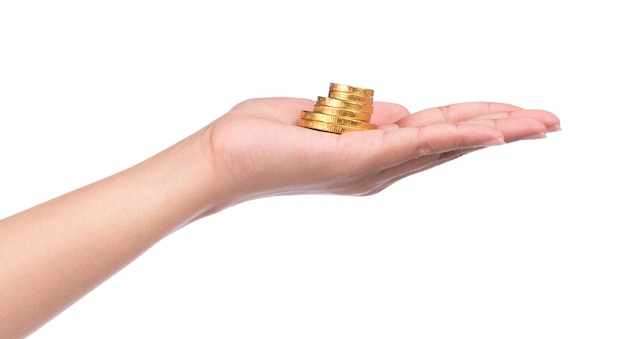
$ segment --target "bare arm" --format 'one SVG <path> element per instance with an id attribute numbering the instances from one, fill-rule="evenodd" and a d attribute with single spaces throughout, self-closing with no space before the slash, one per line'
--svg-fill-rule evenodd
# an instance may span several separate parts
<path id="1" fill-rule="evenodd" d="M 289 98 L 247 100 L 213 123 L 175 145 L 129 169 L 0 221 L 0 338 L 18 338 L 28 335 L 125 266 L 168 234 L 193 221 L 245 200 L 279 194 L 323 193 L 357 195 L 374 194 L 402 178 L 487 146 L 529 138 L 543 137 L 546 132 L 558 129 L 559 120 L 549 112 L 523 109 L 505 104 L 471 103 L 431 109 L 412 114 L 400 105 L 378 103 L 374 122 L 381 126 L 378 130 L 337 135 L 314 131 L 295 126 L 300 110 L 310 109 L 313 104 L 310 100 Z"/>
<path id="2" fill-rule="evenodd" d="M 205 160 L 192 137 L 129 169 L 0 221 L 0 338 L 12 338 L 25 336 L 70 305 L 127 264 L 165 236 L 211 209 L 205 196 L 211 195 L 208 171 Z"/>

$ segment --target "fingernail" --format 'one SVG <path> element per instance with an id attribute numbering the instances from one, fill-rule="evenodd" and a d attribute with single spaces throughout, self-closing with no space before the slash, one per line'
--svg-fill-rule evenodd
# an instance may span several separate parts
<path id="1" fill-rule="evenodd" d="M 547 136 L 545 132 L 540 132 L 534 134 L 528 135 L 522 138 L 522 140 L 529 140 L 542 139 L 547 137 Z"/>
<path id="2" fill-rule="evenodd" d="M 481 142 L 481 146 L 487 147 L 492 146 L 497 146 L 505 144 L 505 142 L 503 138 L 496 138 L 498 139 L 494 139 L 486 141 L 482 143 Z"/>
<path id="3" fill-rule="evenodd" d="M 550 132 L 554 132 L 561 131 L 561 127 L 560 124 L 556 124 L 554 125 L 553 125 L 547 128 L 547 131 Z"/>

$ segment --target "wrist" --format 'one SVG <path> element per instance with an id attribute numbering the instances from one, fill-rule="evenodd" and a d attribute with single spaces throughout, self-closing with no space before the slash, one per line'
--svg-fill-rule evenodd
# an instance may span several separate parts
<path id="1" fill-rule="evenodd" d="M 183 154 L 179 161 L 181 165 L 177 172 L 182 175 L 182 187 L 185 193 L 184 200 L 195 207 L 195 213 L 188 223 L 218 212 L 245 199 L 240 199 L 232 171 L 227 170 L 228 166 L 224 166 L 225 160 L 219 158 L 219 154 L 213 149 L 211 142 L 211 124 L 196 132 L 172 147 L 173 149 L 180 148 L 180 152 L 176 149 L 173 153 Z"/>

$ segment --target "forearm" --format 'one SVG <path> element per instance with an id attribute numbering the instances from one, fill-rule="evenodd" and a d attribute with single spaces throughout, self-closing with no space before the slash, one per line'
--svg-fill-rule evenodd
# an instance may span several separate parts
<path id="1" fill-rule="evenodd" d="M 213 206 L 207 205 L 207 195 L 212 195 L 209 170 L 195 135 L 129 169 L 0 221 L 0 338 L 22 337 L 33 331 L 118 271 L 165 236 L 193 220 L 216 209 L 220 202 Z"/>

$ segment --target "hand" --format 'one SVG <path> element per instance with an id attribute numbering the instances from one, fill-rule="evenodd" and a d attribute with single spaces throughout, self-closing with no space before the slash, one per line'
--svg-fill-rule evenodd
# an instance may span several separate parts
<path id="1" fill-rule="evenodd" d="M 287 98 L 246 100 L 197 133 L 130 168 L 0 221 L 0 266 L 3 270 L 0 281 L 0 325 L 0 337 L 24 337 L 123 267 L 165 236 L 191 222 L 235 203 L 258 197 L 281 194 L 320 193 L 363 195 L 376 193 L 402 178 L 487 146 L 529 138 L 543 137 L 547 131 L 558 130 L 559 120 L 550 113 L 538 110 L 525 110 L 510 105 L 490 103 L 470 103 L 430 109 L 410 115 L 403 106 L 377 102 L 372 120 L 380 129 L 336 135 L 296 126 L 301 110 L 312 110 L 314 103 L 310 100 Z"/>
<path id="2" fill-rule="evenodd" d="M 402 178 L 433 167 L 478 149 L 520 140 L 545 137 L 546 132 L 558 130 L 560 122 L 553 114 L 540 110 L 526 110 L 508 104 L 480 102 L 459 104 L 429 109 L 412 114 L 401 105 L 377 102 L 371 122 L 380 126 L 377 130 L 344 133 L 340 135 L 297 127 L 300 111 L 313 109 L 314 101 L 292 98 L 265 98 L 244 101 L 203 130 L 207 156 L 220 181 L 227 205 L 254 198 L 273 195 L 311 193 L 325 193 L 351 195 L 367 195 L 377 193 Z"/>

